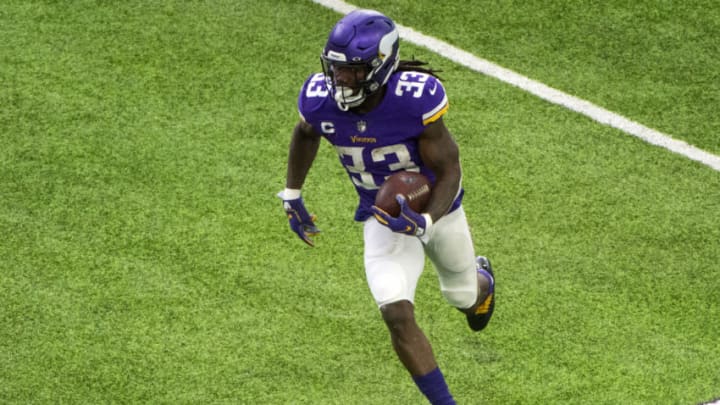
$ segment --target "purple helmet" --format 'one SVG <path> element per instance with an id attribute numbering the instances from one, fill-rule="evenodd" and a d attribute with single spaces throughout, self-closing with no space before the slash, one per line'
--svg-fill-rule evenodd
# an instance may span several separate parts
<path id="1" fill-rule="evenodd" d="M 321 55 L 321 59 L 327 87 L 340 108 L 344 110 L 360 105 L 369 95 L 379 90 L 388 80 L 399 64 L 399 34 L 394 22 L 389 18 L 379 12 L 371 10 L 355 10 L 344 17 L 336 24 L 330 33 L 326 44 Z M 364 68 L 366 72 L 365 79 L 360 82 L 360 88 L 357 94 L 352 94 L 357 90 L 337 85 L 334 75 L 334 67 L 340 65 L 350 65 Z"/>

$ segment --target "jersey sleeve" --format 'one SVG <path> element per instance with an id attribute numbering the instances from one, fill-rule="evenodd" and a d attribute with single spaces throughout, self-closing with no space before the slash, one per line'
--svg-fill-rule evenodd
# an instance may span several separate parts
<path id="1" fill-rule="evenodd" d="M 300 117 L 305 121 L 314 126 L 316 125 L 314 118 L 316 112 L 321 108 L 323 103 L 328 96 L 328 92 L 325 86 L 324 75 L 321 73 L 316 73 L 307 78 L 302 87 L 299 95 L 297 104 Z"/>
<path id="2" fill-rule="evenodd" d="M 444 88 L 439 79 L 427 73 L 415 71 L 401 71 L 392 76 L 390 84 L 390 89 L 392 89 L 392 95 L 397 99 L 397 103 L 405 106 L 405 111 L 409 112 L 419 120 L 419 124 L 426 126 L 440 119 L 447 111 L 449 107 L 448 99 Z"/>
<path id="3" fill-rule="evenodd" d="M 429 76 L 425 84 L 422 95 L 423 105 L 422 124 L 426 126 L 439 119 L 448 111 L 449 103 L 445 90 L 440 80 L 433 76 Z"/>

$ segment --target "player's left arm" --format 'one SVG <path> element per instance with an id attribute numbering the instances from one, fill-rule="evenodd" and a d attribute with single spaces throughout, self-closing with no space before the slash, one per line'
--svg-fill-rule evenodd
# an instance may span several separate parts
<path id="1" fill-rule="evenodd" d="M 431 217 L 433 222 L 437 221 L 448 212 L 460 189 L 461 183 L 461 166 L 459 158 L 459 149 L 452 135 L 441 117 L 426 126 L 419 139 L 419 153 L 425 165 L 434 172 L 436 179 L 431 197 L 425 210 Z"/>

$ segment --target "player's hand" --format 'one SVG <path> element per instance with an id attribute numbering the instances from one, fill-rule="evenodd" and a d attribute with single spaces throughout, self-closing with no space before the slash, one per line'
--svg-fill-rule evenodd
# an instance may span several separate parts
<path id="1" fill-rule="evenodd" d="M 320 232 L 314 223 L 316 216 L 309 214 L 304 205 L 302 197 L 299 198 L 288 200 L 283 199 L 283 206 L 288 218 L 290 227 L 300 238 L 302 240 L 310 246 L 314 246 L 314 241 L 310 238 Z"/>
<path id="2" fill-rule="evenodd" d="M 420 214 L 411 209 L 403 195 L 397 194 L 396 199 L 401 206 L 401 211 L 398 217 L 393 217 L 383 210 L 373 205 L 371 208 L 375 218 L 382 224 L 388 227 L 394 232 L 402 233 L 408 235 L 421 237 L 427 233 L 432 224 L 432 220 L 428 214 Z"/>

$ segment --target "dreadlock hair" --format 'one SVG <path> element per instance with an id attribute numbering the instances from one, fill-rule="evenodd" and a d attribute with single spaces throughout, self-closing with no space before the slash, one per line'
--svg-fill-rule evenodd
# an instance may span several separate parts
<path id="1" fill-rule="evenodd" d="M 443 80 L 437 73 L 443 70 L 436 70 L 429 67 L 422 67 L 428 65 L 428 62 L 412 59 L 414 60 L 400 60 L 396 71 L 414 71 L 428 74 L 433 76 L 441 80 Z"/>

